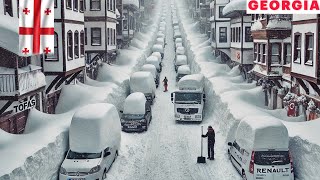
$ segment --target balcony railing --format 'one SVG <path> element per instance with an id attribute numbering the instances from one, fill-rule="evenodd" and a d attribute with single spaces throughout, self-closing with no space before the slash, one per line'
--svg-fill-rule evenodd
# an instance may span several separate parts
<path id="1" fill-rule="evenodd" d="M 45 86 L 46 84 L 45 77 L 43 73 L 41 72 L 41 68 L 37 67 L 39 68 L 31 69 L 26 71 L 27 68 L 18 69 L 18 75 L 14 74 L 14 69 L 9 69 L 9 71 L 5 71 L 5 73 L 0 73 L 0 96 L 9 96 L 22 95 L 37 89 Z M 18 76 L 17 79 L 18 84 L 16 84 L 16 76 Z"/>

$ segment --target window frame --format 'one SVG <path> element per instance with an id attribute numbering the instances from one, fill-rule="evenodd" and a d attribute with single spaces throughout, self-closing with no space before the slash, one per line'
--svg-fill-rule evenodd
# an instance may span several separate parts
<path id="1" fill-rule="evenodd" d="M 268 47 L 266 43 L 262 43 L 261 46 L 261 51 L 262 49 L 261 56 L 262 54 L 261 58 L 262 56 L 261 63 L 266 64 L 267 60 L 267 57 Z"/>
<path id="2" fill-rule="evenodd" d="M 219 43 L 227 43 L 228 42 L 227 33 L 227 27 L 219 27 Z M 226 34 L 224 36 L 226 37 L 222 38 L 222 34 Z M 223 30 L 224 28 L 225 32 L 220 31 Z"/>
<path id="3" fill-rule="evenodd" d="M 101 35 L 102 36 L 101 32 L 102 34 L 101 29 L 100 27 L 92 27 L 91 30 L 91 46 L 101 46 L 102 44 L 102 38 Z M 93 34 L 94 30 L 99 30 L 100 31 L 99 42 L 100 40 L 100 44 L 95 45 L 93 44 L 93 40 L 94 38 L 98 38 L 98 37 L 93 37 Z"/>
<path id="4" fill-rule="evenodd" d="M 245 29 L 245 42 L 253 42 L 253 39 L 251 35 L 251 27 L 250 26 L 246 26 Z"/>
<path id="5" fill-rule="evenodd" d="M 79 12 L 83 13 L 85 10 L 85 0 L 79 0 Z"/>
<path id="6" fill-rule="evenodd" d="M 101 0 L 90 0 L 90 11 L 101 11 Z M 99 8 L 98 9 L 94 9 L 92 8 L 93 2 L 93 1 L 96 2 L 100 3 L 99 4 Z"/>
<path id="7" fill-rule="evenodd" d="M 9 14 L 9 16 L 13 17 L 13 9 L 12 0 L 5 0 L 3 1 L 4 11 L 4 15 Z"/>
<path id="8" fill-rule="evenodd" d="M 74 39 L 73 37 L 74 43 L 74 58 L 77 59 L 80 57 L 80 49 L 79 49 L 80 47 L 79 38 L 80 40 L 79 36 L 79 32 L 76 30 L 74 33 Z"/>
<path id="9" fill-rule="evenodd" d="M 80 35 L 80 57 L 81 57 L 85 56 L 85 41 L 84 43 L 85 39 L 85 34 L 84 30 L 81 30 Z"/>
<path id="10" fill-rule="evenodd" d="M 301 64 L 301 54 L 302 50 L 301 52 L 302 40 L 302 34 L 300 33 L 294 33 L 294 40 L 293 38 L 294 42 L 293 55 L 294 56 L 293 61 L 294 63 Z M 300 48 L 298 42 L 297 40 L 301 41 L 300 42 Z M 299 37 L 299 39 L 297 39 L 296 38 L 298 35 Z M 298 55 L 299 53 L 297 52 L 300 52 L 300 54 L 299 58 Z"/>
<path id="11" fill-rule="evenodd" d="M 74 54 L 73 50 L 74 52 L 73 47 L 73 34 L 71 30 L 70 29 L 67 33 L 67 59 L 69 60 L 73 60 L 74 57 L 73 52 Z M 71 40 L 70 38 L 71 36 Z"/>
<path id="12" fill-rule="evenodd" d="M 225 16 L 223 14 L 223 8 L 226 6 L 219 6 L 219 15 L 218 13 L 220 19 L 221 18 L 225 18 Z"/>
<path id="13" fill-rule="evenodd" d="M 283 47 L 284 49 L 282 50 L 284 50 L 283 54 L 283 58 L 284 62 L 283 60 L 283 65 L 290 64 L 292 59 L 292 44 L 290 43 L 284 43 Z M 287 48 L 288 44 L 290 46 L 290 50 L 289 52 L 290 54 L 288 54 L 288 52 Z M 289 61 L 287 61 L 287 59 L 288 55 L 290 55 Z"/>
<path id="14" fill-rule="evenodd" d="M 73 0 L 73 11 L 78 12 L 79 10 L 79 0 Z"/>
<path id="15" fill-rule="evenodd" d="M 72 6 L 73 2 L 72 0 L 66 0 L 66 9 L 72 10 Z"/>
<path id="16" fill-rule="evenodd" d="M 45 55 L 45 61 L 59 61 L 59 40 L 58 33 L 54 32 L 54 42 L 56 42 L 56 47 L 54 44 L 54 54 L 55 54 L 56 54 L 56 58 L 55 55 Z"/>
<path id="17" fill-rule="evenodd" d="M 314 58 L 313 56 L 314 52 L 314 44 L 315 40 L 314 37 L 314 33 L 308 32 L 309 33 L 305 33 L 305 43 L 304 45 L 305 49 L 304 60 L 304 64 L 309 66 L 313 66 Z M 308 47 L 309 43 L 309 39 L 306 37 L 311 36 L 312 42 L 312 48 L 313 49 L 309 50 L 310 48 Z M 310 57 L 310 52 L 311 50 L 311 58 L 313 59 L 307 59 L 307 55 L 309 55 Z"/>

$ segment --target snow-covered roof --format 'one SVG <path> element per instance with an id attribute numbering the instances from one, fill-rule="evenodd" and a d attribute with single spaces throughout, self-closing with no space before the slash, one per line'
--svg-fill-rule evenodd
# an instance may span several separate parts
<path id="1" fill-rule="evenodd" d="M 15 54 L 20 55 L 22 54 L 19 51 L 19 25 L 18 18 L 14 17 L 6 16 L 8 15 L 2 15 L 1 13 L 0 18 L 0 47 L 1 47 Z"/>
<path id="2" fill-rule="evenodd" d="M 256 21 L 252 24 L 251 29 L 253 31 L 257 30 L 261 30 L 263 27 L 263 26 L 260 20 Z"/>
<path id="3" fill-rule="evenodd" d="M 119 116 L 117 110 L 114 105 L 105 103 L 99 103 L 95 104 L 90 104 L 78 109 L 75 113 L 72 119 L 69 132 L 69 138 L 70 150 L 81 153 L 100 153 L 102 150 L 111 145 L 115 138 L 120 137 L 120 133 L 121 129 Z M 118 138 L 117 141 L 121 141 Z"/>
<path id="4" fill-rule="evenodd" d="M 158 57 L 156 56 L 150 55 L 152 56 L 150 56 L 146 59 L 145 64 L 151 64 L 155 66 L 157 68 L 155 69 L 160 69 L 160 63 Z"/>
<path id="5" fill-rule="evenodd" d="M 291 29 L 291 21 L 285 20 L 284 20 L 273 19 L 269 20 L 268 25 L 267 23 L 266 29 Z"/>
<path id="6" fill-rule="evenodd" d="M 155 66 L 152 64 L 146 64 L 141 67 L 141 71 L 145 71 L 150 72 L 153 76 L 155 79 L 157 75 L 157 70 Z"/>
<path id="7" fill-rule="evenodd" d="M 154 79 L 150 72 L 147 72 L 139 71 L 134 73 L 133 73 L 130 78 L 130 91 L 131 93 L 136 92 L 141 92 L 145 94 L 148 93 L 154 93 L 156 88 L 155 84 Z"/>
<path id="8" fill-rule="evenodd" d="M 187 74 L 187 75 L 191 74 L 191 71 L 189 65 L 182 65 L 178 68 L 177 73 L 180 74 Z"/>
<path id="9" fill-rule="evenodd" d="M 122 4 L 123 2 L 123 5 L 131 5 L 136 6 L 134 7 L 138 9 L 139 7 L 139 0 L 123 0 Z"/>
<path id="10" fill-rule="evenodd" d="M 164 51 L 164 50 L 163 46 L 159 44 L 155 44 L 152 48 L 153 53 L 154 52 L 158 52 L 163 53 Z"/>
<path id="11" fill-rule="evenodd" d="M 179 90 L 203 90 L 204 84 L 204 76 L 201 74 L 193 74 L 191 75 L 187 75 L 181 78 L 178 83 Z"/>
<path id="12" fill-rule="evenodd" d="M 176 52 L 177 55 L 184 55 L 185 53 L 185 48 L 183 47 L 177 47 Z"/>
<path id="13" fill-rule="evenodd" d="M 231 12 L 242 11 L 246 11 L 246 0 L 231 0 L 223 9 L 223 15 L 228 16 L 226 15 L 233 13 Z"/>
<path id="14" fill-rule="evenodd" d="M 289 140 L 287 128 L 284 125 L 279 119 L 271 116 L 251 116 L 243 119 L 238 126 L 236 132 L 235 137 L 238 144 L 243 148 L 248 150 L 253 149 L 269 149 L 288 148 L 289 144 Z"/>
<path id="15" fill-rule="evenodd" d="M 131 94 L 125 99 L 124 105 L 124 109 L 123 113 L 126 114 L 145 114 L 145 110 L 146 98 L 144 94 L 140 92 L 136 92 Z"/>
<path id="16" fill-rule="evenodd" d="M 178 66 L 182 65 L 186 65 L 188 62 L 187 61 L 187 57 L 184 55 L 177 55 L 175 65 L 179 65 Z"/>

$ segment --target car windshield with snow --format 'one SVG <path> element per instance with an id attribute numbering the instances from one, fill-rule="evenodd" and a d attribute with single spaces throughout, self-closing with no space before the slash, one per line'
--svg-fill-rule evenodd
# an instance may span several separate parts
<path id="1" fill-rule="evenodd" d="M 102 154 L 102 152 L 98 153 L 81 153 L 75 152 L 71 150 L 69 150 L 67 155 L 67 159 L 93 159 L 100 158 Z"/>
<path id="2" fill-rule="evenodd" d="M 259 179 L 268 180 L 292 180 L 294 179 L 292 158 L 289 149 L 289 141 L 288 132 L 286 128 L 280 120 L 276 118 L 267 116 L 254 116 L 256 117 L 245 118 L 241 121 L 236 130 L 235 135 L 235 140 L 228 143 L 229 147 L 228 152 L 231 162 L 244 179 L 251 180 Z"/>

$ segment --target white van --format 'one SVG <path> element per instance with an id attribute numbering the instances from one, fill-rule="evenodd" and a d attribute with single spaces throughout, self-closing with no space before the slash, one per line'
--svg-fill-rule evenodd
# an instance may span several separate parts
<path id="1" fill-rule="evenodd" d="M 173 104 L 174 102 L 174 112 L 175 120 L 178 121 L 196 121 L 201 122 L 203 118 L 205 98 L 204 85 L 204 76 L 201 74 L 194 74 L 190 75 L 187 75 L 181 78 L 179 82 L 178 83 L 178 88 L 180 88 L 171 94 L 171 100 Z"/>
<path id="2" fill-rule="evenodd" d="M 245 118 L 240 123 L 237 128 L 234 141 L 228 143 L 229 147 L 228 152 L 231 161 L 244 180 L 293 180 L 294 178 L 292 158 L 289 149 L 289 141 L 288 132 L 286 128 L 280 120 L 269 116 L 255 116 L 253 117 Z"/>
<path id="3" fill-rule="evenodd" d="M 70 149 L 67 154 L 60 168 L 59 175 L 59 180 L 79 180 L 83 179 L 100 180 L 106 179 L 106 174 L 118 155 L 118 151 L 120 147 L 121 135 L 121 126 L 118 112 L 114 105 L 105 103 L 99 103 L 97 104 L 91 104 L 83 107 L 77 110 L 72 119 L 69 131 L 69 145 Z"/>
<path id="4" fill-rule="evenodd" d="M 164 47 L 163 46 L 159 44 L 155 44 L 154 46 L 153 44 L 152 51 L 155 52 L 159 52 L 161 55 L 162 60 L 164 56 Z"/>
<path id="5" fill-rule="evenodd" d="M 175 71 L 177 71 L 179 67 L 183 65 L 187 65 L 188 64 L 187 60 L 187 56 L 183 55 L 177 55 L 175 63 Z"/>
<path id="6" fill-rule="evenodd" d="M 150 64 L 146 64 L 141 67 L 141 71 L 143 71 L 150 72 L 153 76 L 156 86 L 157 87 L 159 86 L 159 82 L 160 76 L 158 72 L 157 71 L 156 67 L 154 65 Z"/>
<path id="7" fill-rule="evenodd" d="M 129 95 L 126 99 L 124 103 L 124 109 L 122 113 L 123 113 L 121 119 L 122 130 L 125 131 L 147 131 L 152 118 L 151 107 L 150 102 L 147 101 L 143 93 L 139 92 L 137 92 Z"/>
<path id="8" fill-rule="evenodd" d="M 152 56 L 150 56 L 146 59 L 145 64 L 151 64 L 155 66 L 157 70 L 157 71 L 159 74 L 162 70 L 161 61 L 158 60 L 158 57 L 154 56 L 150 55 Z"/>
<path id="9" fill-rule="evenodd" d="M 142 92 L 145 96 L 147 100 L 148 101 L 149 101 L 152 105 L 155 97 L 156 86 L 152 74 L 149 72 L 138 71 L 138 72 L 133 73 L 130 77 L 130 93 L 138 92 Z"/>
<path id="10" fill-rule="evenodd" d="M 177 82 L 183 77 L 187 75 L 190 75 L 191 73 L 191 71 L 189 65 L 180 65 L 182 66 L 178 67 L 176 78 L 176 82 Z"/>

